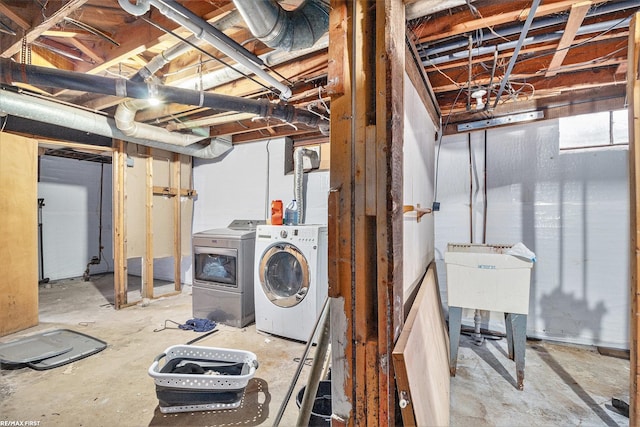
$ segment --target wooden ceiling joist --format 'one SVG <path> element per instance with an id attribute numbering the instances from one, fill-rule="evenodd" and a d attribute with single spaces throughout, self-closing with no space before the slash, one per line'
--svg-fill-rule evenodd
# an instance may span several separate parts
<path id="1" fill-rule="evenodd" d="M 574 41 L 576 34 L 592 4 L 592 1 L 582 1 L 584 2 L 574 3 L 571 7 L 571 11 L 560 41 L 558 44 L 556 51 L 550 62 L 548 69 L 546 73 L 546 77 L 552 77 L 557 73 L 557 69 L 560 67 L 568 52 L 568 50 Z"/>
<path id="2" fill-rule="evenodd" d="M 428 21 L 414 29 L 420 43 L 422 43 L 459 35 L 473 31 L 514 22 L 525 21 L 529 13 L 531 1 L 519 1 L 499 2 L 483 7 L 477 8 L 482 18 L 476 18 L 470 11 L 466 11 L 448 15 Z M 569 10 L 575 2 L 571 0 L 547 0 L 544 4 L 540 5 L 535 12 L 535 18 L 562 12 Z M 594 1 L 594 4 L 602 3 L 607 0 Z"/>
<path id="3" fill-rule="evenodd" d="M 66 3 L 58 2 L 54 2 L 50 3 L 46 19 L 43 14 L 37 15 L 36 21 L 32 23 L 30 27 L 24 29 L 27 31 L 24 37 L 28 43 L 31 43 L 52 27 L 74 12 L 89 0 L 71 0 Z M 3 58 L 10 58 L 21 50 L 23 37 L 9 36 L 13 41 L 10 47 L 4 50 L 0 55 Z M 3 40 L 8 40 L 4 36 Z"/>
<path id="4" fill-rule="evenodd" d="M 8 18 L 13 22 L 19 26 L 23 30 L 28 30 L 32 25 L 24 19 L 19 15 L 12 10 L 9 6 L 2 1 L 0 1 L 0 13 Z"/>

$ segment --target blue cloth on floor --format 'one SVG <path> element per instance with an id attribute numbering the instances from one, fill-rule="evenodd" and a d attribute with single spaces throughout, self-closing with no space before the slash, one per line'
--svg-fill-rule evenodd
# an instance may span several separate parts
<path id="1" fill-rule="evenodd" d="M 179 325 L 179 328 L 185 330 L 192 330 L 196 332 L 206 332 L 212 330 L 216 327 L 216 323 L 208 319 L 193 318 L 188 320 L 183 324 Z"/>

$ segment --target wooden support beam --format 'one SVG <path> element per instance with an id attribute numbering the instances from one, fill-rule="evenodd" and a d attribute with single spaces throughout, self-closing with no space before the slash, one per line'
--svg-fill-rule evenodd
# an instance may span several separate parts
<path id="1" fill-rule="evenodd" d="M 382 0 L 377 2 L 333 0 L 331 4 L 329 58 L 343 58 L 345 47 L 349 53 L 346 61 L 336 61 L 328 78 L 331 85 L 332 126 L 331 137 L 331 189 L 329 199 L 329 265 L 332 326 L 332 379 L 341 393 L 334 396 L 334 425 L 395 425 L 395 383 L 391 358 L 393 345 L 399 334 L 404 319 L 402 301 L 402 178 L 403 88 L 405 64 L 405 39 L 404 4 L 398 0 Z M 339 41 L 333 45 L 332 36 Z"/>
<path id="2" fill-rule="evenodd" d="M 49 16 L 39 15 L 37 22 L 31 23 L 29 28 L 24 28 L 27 32 L 24 37 L 28 43 L 32 42 L 45 32 L 71 14 L 89 0 L 71 0 L 65 3 L 61 2 L 52 2 L 51 8 L 46 11 Z M 3 51 L 1 57 L 6 58 L 10 58 L 21 50 L 23 37 L 12 37 L 13 44 L 8 48 Z"/>
<path id="3" fill-rule="evenodd" d="M 486 6 L 478 9 L 482 17 L 478 19 L 470 12 L 452 14 L 428 22 L 424 25 L 414 30 L 420 43 L 441 39 L 507 23 L 524 22 L 530 13 L 531 0 L 515 0 L 507 2 L 485 2 Z M 535 10 L 535 18 L 563 12 L 571 8 L 575 2 L 571 0 L 547 0 Z M 595 0 L 594 4 L 603 3 L 608 0 Z M 509 9 L 505 11 L 507 4 Z"/>
<path id="4" fill-rule="evenodd" d="M 8 18 L 13 22 L 19 26 L 23 30 L 28 30 L 31 26 L 31 24 L 16 13 L 3 1 L 0 1 L 0 13 Z"/>
<path id="5" fill-rule="evenodd" d="M 331 148 L 330 159 L 332 170 L 330 176 L 330 189 L 328 203 L 329 263 L 328 267 L 332 342 L 332 380 L 335 392 L 332 397 L 333 425 L 353 425 L 353 415 L 355 408 L 355 397 L 354 388 L 357 381 L 353 374 L 353 368 L 357 361 L 353 359 L 354 349 L 352 314 L 352 308 L 354 304 L 354 294 L 352 290 L 352 269 L 353 241 L 352 234 L 353 218 L 351 213 L 352 199 L 352 161 L 353 157 L 352 136 L 352 74 L 354 67 L 349 66 L 353 50 L 354 3 L 343 0 L 331 0 L 329 19 L 329 58 L 333 58 L 329 70 L 328 81 L 330 86 L 332 117 L 330 139 Z"/>
<path id="6" fill-rule="evenodd" d="M 175 291 L 181 291 L 181 264 L 182 256 L 181 233 L 181 197 L 175 197 L 173 201 L 174 213 L 174 221 L 173 225 L 174 229 L 174 246 L 173 250 L 174 266 L 174 287 Z M 181 182 L 181 156 L 177 153 L 173 153 L 173 158 L 171 164 L 172 182 L 179 190 L 181 192 L 182 183 Z"/>
<path id="7" fill-rule="evenodd" d="M 629 426 L 636 426 L 640 421 L 640 393 L 638 386 L 640 379 L 640 364 L 638 358 L 640 335 L 640 194 L 640 151 L 638 147 L 640 140 L 640 13 L 636 13 L 631 20 L 628 50 L 627 94 L 628 102 L 629 132 L 629 163 L 630 211 L 630 306 L 631 310 L 630 319 L 630 379 L 629 394 L 630 398 L 629 419 Z"/>
<path id="8" fill-rule="evenodd" d="M 376 47 L 375 51 L 376 83 L 374 90 L 376 97 L 376 144 L 377 160 L 376 177 L 377 185 L 376 240 L 377 288 L 378 350 L 379 416 L 378 425 L 395 425 L 396 387 L 392 359 L 393 348 L 401 332 L 404 321 L 403 298 L 403 209 L 403 161 L 405 49 L 406 37 L 404 4 L 401 0 L 376 1 Z"/>
<path id="9" fill-rule="evenodd" d="M 127 305 L 127 263 L 126 258 L 125 199 L 126 197 L 125 192 L 126 146 L 125 142 L 118 139 L 115 143 L 115 150 L 113 153 L 112 168 L 113 190 L 113 237 L 114 259 L 114 305 L 116 310 L 123 308 Z"/>
<path id="10" fill-rule="evenodd" d="M 574 3 L 571 7 L 571 11 L 561 38 L 554 55 L 551 60 L 546 73 L 545 76 L 548 77 L 554 76 L 561 65 L 568 52 L 568 50 L 574 41 L 576 34 L 593 2 L 589 1 L 584 1 L 582 2 Z"/>
<path id="11" fill-rule="evenodd" d="M 183 197 L 197 197 L 197 191 L 192 189 L 180 189 L 175 187 L 171 187 L 153 186 L 153 195 L 156 195 L 168 197 L 174 197 L 178 195 L 178 194 Z"/>
<path id="12" fill-rule="evenodd" d="M 405 67 L 407 74 L 412 82 L 430 117 L 435 124 L 440 123 L 441 115 L 440 109 L 434 92 L 428 77 L 422 64 L 412 36 L 407 31 L 406 62 Z"/>
<path id="13" fill-rule="evenodd" d="M 153 158 L 149 147 L 144 148 L 146 171 L 145 206 L 145 234 L 146 238 L 145 251 L 145 255 L 143 259 L 141 289 L 141 294 L 142 298 L 153 298 L 153 284 L 154 280 L 153 261 L 153 171 Z"/>

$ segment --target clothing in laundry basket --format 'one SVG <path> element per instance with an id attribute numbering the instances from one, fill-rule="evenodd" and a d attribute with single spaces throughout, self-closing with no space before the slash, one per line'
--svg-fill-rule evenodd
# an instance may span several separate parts
<path id="1" fill-rule="evenodd" d="M 216 323 L 208 319 L 194 318 L 195 319 L 190 319 L 185 322 L 185 324 L 180 324 L 178 328 L 185 330 L 192 330 L 196 332 L 206 332 L 212 330 L 216 327 Z"/>

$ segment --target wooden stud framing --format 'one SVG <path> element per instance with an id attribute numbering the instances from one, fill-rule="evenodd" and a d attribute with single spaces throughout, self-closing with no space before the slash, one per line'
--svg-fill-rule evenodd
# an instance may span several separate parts
<path id="1" fill-rule="evenodd" d="M 141 294 L 142 298 L 153 298 L 153 283 L 154 279 L 153 264 L 153 160 L 150 147 L 145 147 L 146 182 L 145 197 L 145 212 L 146 236 L 145 255 L 143 261 L 143 268 L 141 290 Z"/>
<path id="2" fill-rule="evenodd" d="M 182 257 L 181 232 L 181 197 L 174 197 L 174 268 L 174 287 L 175 291 L 181 291 L 181 261 Z M 181 158 L 179 153 L 173 153 L 172 167 L 173 177 L 172 179 L 173 185 L 179 189 L 179 194 L 182 187 L 181 180 Z"/>
<path id="3" fill-rule="evenodd" d="M 114 143 L 116 148 L 113 153 L 112 166 L 113 192 L 113 237 L 114 259 L 114 291 L 115 299 L 114 303 L 115 309 L 123 308 L 128 303 L 127 298 L 127 271 L 125 235 L 126 237 L 125 220 L 125 175 L 126 145 L 124 141 L 119 140 Z"/>
<path id="4" fill-rule="evenodd" d="M 411 34 L 407 31 L 406 39 L 407 43 L 405 55 L 406 59 L 405 65 L 405 69 L 409 78 L 416 89 L 421 100 L 434 124 L 440 123 L 442 115 L 434 92 L 421 61 Z"/>
<path id="5" fill-rule="evenodd" d="M 387 0 L 376 2 L 376 83 L 375 87 L 376 101 L 376 148 L 378 163 L 376 192 L 378 196 L 377 204 L 376 227 L 378 292 L 377 299 L 379 371 L 378 375 L 380 402 L 379 424 L 395 425 L 395 406 L 396 396 L 392 357 L 393 347 L 402 329 L 404 318 L 402 269 L 403 219 L 403 181 L 404 85 L 405 55 L 405 24 L 404 5 L 402 1 Z"/>
<path id="6" fill-rule="evenodd" d="M 334 419 L 347 425 L 395 425 L 395 388 L 391 354 L 403 322 L 402 269 L 402 163 L 404 61 L 405 47 L 404 4 L 399 0 L 377 1 L 357 0 L 353 2 L 333 0 L 331 6 L 329 38 L 335 37 L 341 43 L 329 44 L 330 58 L 342 58 L 345 52 L 333 51 L 333 46 L 341 46 L 349 51 L 348 59 L 341 68 L 335 63 L 328 80 L 336 90 L 332 92 L 332 120 L 331 145 L 331 190 L 329 198 L 330 268 L 333 354 L 332 379 L 345 394 L 334 397 Z"/>
<path id="7" fill-rule="evenodd" d="M 630 211 L 630 304 L 631 308 L 630 323 L 630 381 L 629 394 L 630 398 L 629 419 L 629 426 L 636 426 L 640 421 L 639 390 L 640 366 L 638 359 L 640 336 L 640 287 L 639 282 L 640 276 L 640 151 L 637 145 L 640 141 L 640 13 L 636 13 L 631 20 L 628 48 L 628 62 L 627 85 L 629 125 L 629 163 Z"/>
<path id="8" fill-rule="evenodd" d="M 354 387 L 357 381 L 352 374 L 354 352 L 353 325 L 350 320 L 354 294 L 352 287 L 352 256 L 353 252 L 352 229 L 352 190 L 351 186 L 352 166 L 352 99 L 351 76 L 352 70 L 349 66 L 349 58 L 352 54 L 353 26 L 354 16 L 351 3 L 343 0 L 332 0 L 329 19 L 329 55 L 331 59 L 328 80 L 330 85 L 332 115 L 331 130 L 331 148 L 330 159 L 332 167 L 328 205 L 329 243 L 329 294 L 331 298 L 332 360 L 332 381 L 336 385 L 332 388 L 343 393 L 334 393 L 332 397 L 333 425 L 353 423 L 352 415 L 355 403 Z"/>

